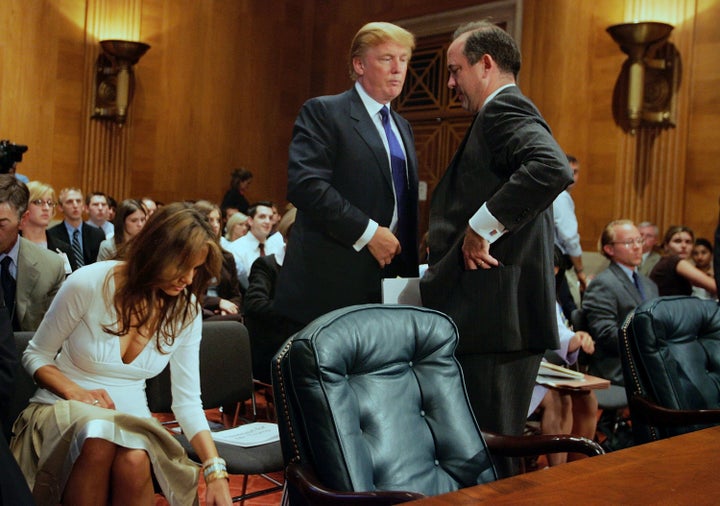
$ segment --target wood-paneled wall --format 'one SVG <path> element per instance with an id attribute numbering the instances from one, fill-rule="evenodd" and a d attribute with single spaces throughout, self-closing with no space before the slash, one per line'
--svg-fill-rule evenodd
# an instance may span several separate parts
<path id="1" fill-rule="evenodd" d="M 164 201 L 191 198 L 220 199 L 228 183 L 230 169 L 244 165 L 256 174 L 249 197 L 285 200 L 287 148 L 295 116 L 302 102 L 313 95 L 340 92 L 351 85 L 347 75 L 347 48 L 357 28 L 368 20 L 399 20 L 477 5 L 478 0 L 280 0 L 269 2 L 249 0 L 4 0 L 0 15 L 0 137 L 31 146 L 19 171 L 59 188 L 72 185 L 104 190 L 119 198 L 149 195 Z M 710 235 L 717 221 L 720 186 L 718 125 L 720 118 L 720 0 L 517 0 L 522 2 L 522 66 L 520 85 L 544 113 L 562 147 L 582 160 L 582 176 L 574 192 L 584 249 L 594 249 L 596 239 L 605 222 L 621 216 L 656 221 L 663 228 L 674 223 L 688 224 L 700 235 Z M 659 132 L 652 140 L 646 133 L 631 137 L 614 124 L 611 111 L 612 91 L 625 56 L 604 30 L 608 25 L 637 18 L 667 21 L 676 26 L 670 39 L 681 52 L 683 66 L 677 128 Z M 139 39 L 153 46 L 135 67 L 137 90 L 124 129 L 90 119 L 92 69 L 99 50 L 98 40 L 111 37 Z"/>

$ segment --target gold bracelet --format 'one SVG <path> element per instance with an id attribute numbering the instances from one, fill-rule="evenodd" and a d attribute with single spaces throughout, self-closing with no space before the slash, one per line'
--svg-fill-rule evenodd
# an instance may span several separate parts
<path id="1" fill-rule="evenodd" d="M 229 479 L 229 476 L 226 470 L 218 470 L 220 471 L 215 471 L 205 476 L 205 480 L 206 484 L 209 484 L 219 479 Z"/>
<path id="2" fill-rule="evenodd" d="M 219 457 L 213 457 L 208 459 L 202 463 L 202 468 L 204 469 L 209 466 L 213 464 L 219 463 L 225 466 L 226 462 L 223 458 Z"/>

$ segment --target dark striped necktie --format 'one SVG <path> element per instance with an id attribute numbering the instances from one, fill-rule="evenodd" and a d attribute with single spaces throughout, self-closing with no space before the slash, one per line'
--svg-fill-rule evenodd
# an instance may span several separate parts
<path id="1" fill-rule="evenodd" d="M 79 229 L 75 229 L 73 233 L 72 244 L 72 248 L 75 259 L 76 267 L 79 268 L 84 266 L 84 258 L 82 249 L 80 244 L 79 237 L 79 233 L 80 235 Z"/>

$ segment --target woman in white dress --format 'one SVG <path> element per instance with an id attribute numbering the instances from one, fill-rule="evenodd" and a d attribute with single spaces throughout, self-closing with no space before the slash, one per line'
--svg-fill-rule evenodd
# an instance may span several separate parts
<path id="1" fill-rule="evenodd" d="M 169 362 L 171 368 L 173 412 L 203 463 L 207 505 L 231 504 L 225 462 L 218 457 L 201 404 L 199 377 L 199 348 L 203 320 L 198 299 L 220 268 L 221 255 L 212 230 L 203 216 L 186 204 L 178 203 L 162 207 L 128 246 L 127 261 L 97 262 L 75 272 L 65 281 L 23 356 L 22 364 L 39 386 L 29 405 L 16 420 L 11 448 L 33 492 L 37 504 L 107 505 L 154 505 L 153 474 L 171 505 L 197 504 L 198 469 L 175 440 L 150 414 L 144 388 L 145 380 L 160 373 Z"/>

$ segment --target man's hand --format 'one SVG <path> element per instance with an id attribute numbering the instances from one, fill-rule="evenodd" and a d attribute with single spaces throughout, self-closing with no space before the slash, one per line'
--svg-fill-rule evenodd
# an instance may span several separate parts
<path id="1" fill-rule="evenodd" d="M 491 256 L 489 252 L 490 247 L 490 243 L 468 226 L 462 248 L 465 266 L 466 270 L 477 270 L 478 268 L 489 269 L 493 267 L 497 267 L 499 264 L 498 260 Z"/>
<path id="2" fill-rule="evenodd" d="M 378 227 L 371 240 L 368 242 L 367 247 L 370 252 L 377 261 L 381 268 L 391 263 L 392 259 L 401 252 L 401 247 L 399 241 L 391 231 L 386 227 Z"/>

